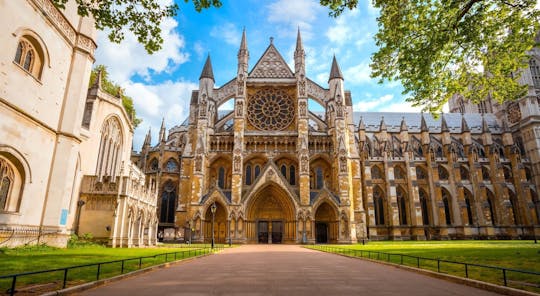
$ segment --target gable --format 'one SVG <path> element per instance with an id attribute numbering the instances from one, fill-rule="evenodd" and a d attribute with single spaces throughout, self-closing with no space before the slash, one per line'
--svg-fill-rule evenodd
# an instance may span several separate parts
<path id="1" fill-rule="evenodd" d="M 290 68 L 281 55 L 271 43 L 249 74 L 248 78 L 294 78 L 294 75 Z"/>

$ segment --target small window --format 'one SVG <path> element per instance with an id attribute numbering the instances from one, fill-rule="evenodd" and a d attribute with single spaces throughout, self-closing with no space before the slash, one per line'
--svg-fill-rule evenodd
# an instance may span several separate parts
<path id="1" fill-rule="evenodd" d="M 254 173 L 254 177 L 255 179 L 259 176 L 260 172 L 260 167 L 261 166 L 257 165 L 255 167 Z"/>
<path id="2" fill-rule="evenodd" d="M 285 165 L 282 165 L 281 168 L 281 173 L 286 179 L 287 177 L 287 169 Z"/>
<path id="3" fill-rule="evenodd" d="M 382 178 L 382 174 L 380 168 L 377 166 L 373 166 L 371 169 L 371 178 L 374 179 L 380 179 Z"/>
<path id="4" fill-rule="evenodd" d="M 448 180 L 449 177 L 448 172 L 442 165 L 439 165 L 438 169 L 439 177 L 440 180 Z"/>
<path id="5" fill-rule="evenodd" d="M 218 171 L 218 186 L 223 189 L 225 184 L 225 169 L 222 167 L 220 167 Z"/>
<path id="6" fill-rule="evenodd" d="M 292 164 L 290 167 L 290 184 L 294 186 L 296 182 L 295 178 L 296 176 L 295 172 L 295 168 Z"/>
<path id="7" fill-rule="evenodd" d="M 323 179 L 323 172 L 321 168 L 319 167 L 317 168 L 316 169 L 316 189 L 322 189 L 323 187 L 324 180 Z"/>
<path id="8" fill-rule="evenodd" d="M 14 62 L 20 66 L 29 73 L 36 78 L 40 80 L 43 66 L 44 56 L 43 52 L 38 43 L 33 37 L 29 36 L 23 36 L 17 45 L 14 58 Z"/>
<path id="9" fill-rule="evenodd" d="M 11 181 L 7 176 L 3 178 L 1 183 L 0 184 L 0 210 L 2 210 L 6 208 L 7 201 L 8 199 L 8 195 L 10 191 L 11 185 Z"/>
<path id="10" fill-rule="evenodd" d="M 166 165 L 166 168 L 168 172 L 177 172 L 178 168 L 177 162 L 172 159 L 169 159 Z"/>
<path id="11" fill-rule="evenodd" d="M 252 168 L 251 165 L 247 165 L 245 171 L 245 181 L 246 185 L 251 185 L 252 183 L 252 171 L 251 173 Z"/>
<path id="12" fill-rule="evenodd" d="M 159 167 L 159 164 L 157 159 L 153 159 L 151 162 L 150 169 L 151 167 L 151 171 L 157 171 Z"/>

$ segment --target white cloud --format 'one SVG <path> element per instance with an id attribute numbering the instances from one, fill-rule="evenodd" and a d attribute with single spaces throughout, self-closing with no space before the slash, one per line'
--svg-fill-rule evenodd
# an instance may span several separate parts
<path id="1" fill-rule="evenodd" d="M 173 126 L 181 124 L 187 117 L 189 113 L 189 106 L 192 90 L 198 88 L 198 84 L 192 82 L 182 81 L 179 82 L 167 81 L 157 84 L 146 84 L 128 81 L 121 86 L 126 89 L 126 94 L 134 99 L 134 106 L 137 111 L 137 116 L 144 120 L 135 131 L 134 138 L 134 149 L 139 150 L 143 142 L 145 135 L 151 125 L 153 128 L 153 144 L 156 143 L 160 125 L 163 117 L 165 119 L 165 123 L 167 130 Z"/>
<path id="2" fill-rule="evenodd" d="M 157 73 L 164 72 L 170 72 L 180 65 L 188 60 L 189 54 L 181 51 L 184 49 L 185 43 L 183 36 L 176 31 L 178 24 L 176 20 L 170 18 L 164 20 L 161 25 L 164 42 L 161 50 L 151 55 L 149 55 L 133 34 L 129 32 L 125 33 L 125 38 L 120 45 L 110 42 L 107 36 L 107 32 L 99 32 L 98 39 L 99 46 L 96 52 L 96 64 L 102 64 L 107 66 L 110 77 L 112 80 L 122 84 L 129 80 L 133 75 L 138 74 L 149 80 L 151 70 Z"/>
<path id="3" fill-rule="evenodd" d="M 206 49 L 204 47 L 201 42 L 197 41 L 199 42 L 195 42 L 193 46 L 193 49 L 196 54 L 198 59 L 200 60 L 204 57 Z"/>
<path id="4" fill-rule="evenodd" d="M 239 29 L 232 23 L 225 23 L 213 27 L 211 31 L 210 30 L 210 35 L 215 38 L 221 39 L 227 43 L 232 45 L 239 46 L 240 44 L 241 37 L 241 33 Z"/>
<path id="5" fill-rule="evenodd" d="M 360 101 L 354 104 L 353 105 L 353 110 L 362 112 L 367 111 L 373 111 L 375 110 L 383 104 L 388 102 L 392 100 L 394 97 L 392 94 L 388 94 L 372 100 L 366 101 Z"/>
<path id="6" fill-rule="evenodd" d="M 352 84 L 356 84 L 369 83 L 374 81 L 370 76 L 371 70 L 369 65 L 369 61 L 364 61 L 359 64 L 355 66 L 353 66 L 349 68 L 344 71 L 344 76 L 347 82 Z"/>
<path id="7" fill-rule="evenodd" d="M 271 23 L 278 24 L 285 27 L 275 28 L 275 31 L 280 35 L 286 36 L 296 34 L 296 28 L 300 27 L 303 39 L 308 41 L 312 36 L 312 25 L 311 23 L 317 20 L 317 15 L 324 10 L 317 1 L 311 0 L 277 0 L 267 6 L 268 14 L 267 21 Z"/>

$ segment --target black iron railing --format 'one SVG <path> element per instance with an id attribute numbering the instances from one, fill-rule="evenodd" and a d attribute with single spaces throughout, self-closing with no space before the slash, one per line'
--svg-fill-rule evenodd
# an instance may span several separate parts
<path id="1" fill-rule="evenodd" d="M 0 285 L 6 283 L 9 285 L 8 289 L 3 291 L 8 295 L 15 295 L 17 292 L 17 281 L 22 278 L 26 278 L 32 276 L 48 274 L 53 274 L 48 279 L 48 283 L 53 278 L 61 279 L 61 283 L 55 284 L 55 288 L 60 286 L 62 290 L 68 286 L 68 282 L 71 281 L 78 283 L 96 280 L 122 274 L 143 268 L 187 258 L 204 255 L 223 249 L 223 244 L 215 245 L 214 249 L 207 247 L 197 248 L 175 252 L 171 252 L 147 256 L 88 264 L 45 270 L 20 273 L 0 276 Z M 87 271 L 95 267 L 95 275 Z M 87 270 L 82 274 L 76 274 L 76 270 L 83 271 Z M 163 259 L 158 262 L 155 260 L 160 258 Z M 61 276 L 55 275 L 56 274 L 61 273 Z M 108 266 L 108 270 L 103 269 Z"/>
<path id="2" fill-rule="evenodd" d="M 380 252 L 378 251 L 351 249 L 325 245 L 317 245 L 308 247 L 309 248 L 326 252 L 335 253 L 353 257 L 359 257 L 382 261 L 424 269 L 435 271 L 439 273 L 446 273 L 467 278 L 473 278 L 471 275 L 471 269 L 476 269 L 474 279 L 486 282 L 491 282 L 487 277 L 490 272 L 498 275 L 498 281 L 494 284 L 501 284 L 505 286 L 517 286 L 521 288 L 525 287 L 529 287 L 536 291 L 540 291 L 540 272 L 485 265 L 481 264 L 460 262 L 448 260 L 423 257 L 404 254 Z M 512 278 L 520 280 L 510 280 L 509 273 L 520 275 Z M 457 269 L 450 266 L 457 266 L 462 268 Z"/>

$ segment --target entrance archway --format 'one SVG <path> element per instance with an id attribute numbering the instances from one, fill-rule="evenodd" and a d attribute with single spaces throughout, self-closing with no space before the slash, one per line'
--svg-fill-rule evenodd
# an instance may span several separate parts
<path id="1" fill-rule="evenodd" d="M 214 215 L 214 243 L 226 243 L 227 227 L 227 214 L 225 208 L 218 202 L 216 202 L 216 211 Z M 210 243 L 212 238 L 212 219 L 211 206 L 208 207 L 205 213 L 204 228 L 204 240 L 206 243 Z"/>
<path id="2" fill-rule="evenodd" d="M 296 235 L 295 206 L 292 200 L 284 190 L 275 184 L 271 184 L 259 190 L 248 203 L 247 210 L 246 233 L 248 242 L 257 243 L 292 243 L 296 241 Z"/>
<path id="3" fill-rule="evenodd" d="M 315 237 L 316 243 L 330 243 L 337 242 L 338 230 L 339 225 L 335 210 L 328 202 L 322 202 L 317 209 L 315 215 Z"/>

